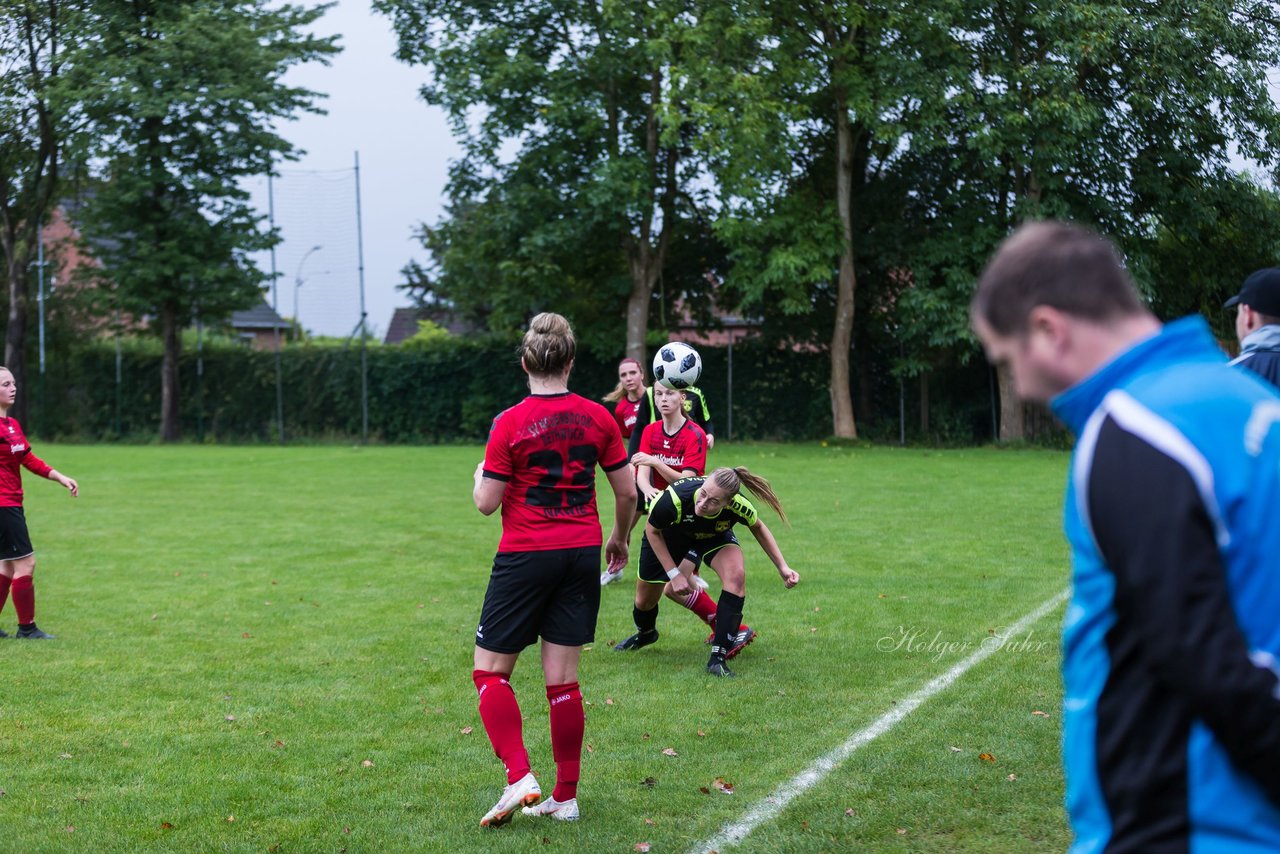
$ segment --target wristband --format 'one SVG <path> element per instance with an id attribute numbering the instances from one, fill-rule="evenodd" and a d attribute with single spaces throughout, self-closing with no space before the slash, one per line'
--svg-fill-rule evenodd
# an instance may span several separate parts
<path id="1" fill-rule="evenodd" d="M 672 568 L 665 571 L 669 579 L 673 580 L 681 574 L 678 568 Z"/>

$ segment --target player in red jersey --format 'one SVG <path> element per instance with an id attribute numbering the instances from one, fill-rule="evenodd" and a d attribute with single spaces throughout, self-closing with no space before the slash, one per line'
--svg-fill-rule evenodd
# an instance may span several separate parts
<path id="1" fill-rule="evenodd" d="M 654 399 L 661 417 L 659 421 L 651 423 L 643 429 L 638 452 L 632 456 L 631 462 L 638 466 L 637 483 L 641 498 L 646 507 L 671 483 L 683 477 L 699 475 L 705 471 L 707 452 L 706 437 L 701 428 L 686 416 L 683 407 L 684 393 L 657 384 L 653 390 Z"/>
<path id="2" fill-rule="evenodd" d="M 617 426 L 606 408 L 569 392 L 566 385 L 577 347 L 568 321 L 558 314 L 542 313 L 532 320 L 519 352 L 532 394 L 494 419 L 484 459 L 475 471 L 473 501 L 485 516 L 502 507 L 502 532 L 476 634 L 473 679 L 478 692 L 480 717 L 495 752 L 505 765 L 508 783 L 499 801 L 481 818 L 481 826 L 501 826 L 523 805 L 525 813 L 573 821 L 580 816 L 576 796 L 585 718 L 578 676 L 581 647 L 594 639 L 601 590 L 598 580 L 602 535 L 595 499 L 595 467 L 598 463 L 607 474 L 615 498 L 615 523 L 604 552 L 610 565 L 625 565 L 628 553 L 626 532 L 635 503 L 634 480 Z M 557 783 L 551 797 L 536 804 L 542 792 L 532 772 L 522 736 L 521 712 L 509 679 L 521 652 L 540 638 Z"/>
<path id="3" fill-rule="evenodd" d="M 78 497 L 78 485 L 76 481 L 56 471 L 33 453 L 17 419 L 8 417 L 8 411 L 15 401 L 17 387 L 12 372 L 0 366 L 0 489 L 0 611 L 11 594 L 18 619 L 17 639 L 50 639 L 54 637 L 39 629 L 34 621 L 35 603 L 33 580 L 35 559 L 26 524 L 22 505 L 23 495 L 20 465 L 38 475 L 59 483 L 68 489 L 73 497 Z M 7 637 L 7 633 L 0 629 L 0 637 Z"/>
<path id="4" fill-rule="evenodd" d="M 638 412 L 642 405 L 647 403 L 646 398 L 648 390 L 644 368 L 638 360 L 628 357 L 621 360 L 618 366 L 618 386 L 603 398 L 606 403 L 616 403 L 613 413 L 623 440 L 629 440 L 637 422 Z"/>

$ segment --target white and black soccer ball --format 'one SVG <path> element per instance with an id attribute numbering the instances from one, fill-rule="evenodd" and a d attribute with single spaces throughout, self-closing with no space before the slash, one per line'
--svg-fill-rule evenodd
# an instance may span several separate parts
<path id="1" fill-rule="evenodd" d="M 661 347 L 655 355 L 653 361 L 653 375 L 656 382 L 668 388 L 683 390 L 698 383 L 702 370 L 702 361 L 697 351 L 687 344 L 680 342 L 671 342 Z"/>

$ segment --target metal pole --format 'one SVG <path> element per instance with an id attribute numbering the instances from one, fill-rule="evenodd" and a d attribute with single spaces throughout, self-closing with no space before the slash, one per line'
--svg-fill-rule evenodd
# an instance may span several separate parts
<path id="1" fill-rule="evenodd" d="M 368 379 L 367 356 L 367 336 L 363 247 L 360 184 L 360 172 L 359 153 L 357 149 L 354 159 L 358 263 L 358 275 L 360 299 L 361 363 L 361 390 L 362 412 L 361 441 L 367 444 L 368 436 Z"/>
<path id="2" fill-rule="evenodd" d="M 116 386 L 115 405 L 115 432 L 118 439 L 122 435 L 122 357 L 121 334 L 121 325 L 120 312 L 116 309 L 115 338 L 115 380 Z"/>
<path id="3" fill-rule="evenodd" d="M 733 383 L 733 354 L 734 332 L 731 327 L 729 334 L 727 357 L 727 401 L 726 434 L 726 441 L 732 441 Z"/>
<path id="4" fill-rule="evenodd" d="M 272 288 L 272 309 L 276 316 L 274 334 L 276 389 L 276 407 L 278 444 L 284 445 L 283 412 L 282 347 L 279 328 L 278 283 L 275 242 L 273 242 L 270 252 Z M 273 178 L 270 170 L 267 177 L 269 209 L 269 224 L 274 236 L 275 227 L 273 189 Z"/>
<path id="5" fill-rule="evenodd" d="M 992 366 L 989 370 L 989 385 L 991 409 L 992 421 L 993 441 L 999 443 L 999 428 L 997 398 L 996 387 L 996 368 Z"/>
<path id="6" fill-rule="evenodd" d="M 41 425 L 47 427 L 47 423 L 42 421 L 46 412 L 45 404 L 46 400 L 45 351 L 45 312 L 44 279 L 45 264 L 43 242 L 43 222 L 38 225 L 37 232 L 38 297 L 38 353 L 40 388 L 39 397 Z"/>
<path id="7" fill-rule="evenodd" d="M 905 447 L 905 393 L 904 380 L 902 374 L 899 375 L 899 410 L 900 432 L 900 445 Z M 900 342 L 900 360 L 902 359 L 904 351 Z"/>
<path id="8" fill-rule="evenodd" d="M 43 223 L 38 226 L 37 235 L 38 298 L 38 336 L 39 370 L 42 380 L 42 384 L 45 371 L 45 306 L 44 283 L 44 271 L 45 265 L 43 243 Z"/>
<path id="9" fill-rule="evenodd" d="M 197 332 L 197 414 L 198 421 L 197 430 L 198 441 L 203 442 L 204 438 L 203 361 L 203 325 L 197 308 L 196 322 Z"/>

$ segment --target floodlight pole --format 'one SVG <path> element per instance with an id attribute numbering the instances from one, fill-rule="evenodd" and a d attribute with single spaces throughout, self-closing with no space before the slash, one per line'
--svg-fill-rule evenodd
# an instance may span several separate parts
<path id="1" fill-rule="evenodd" d="M 354 154 L 355 188 L 358 265 L 358 274 L 360 306 L 361 360 L 361 400 L 362 404 L 361 439 L 362 444 L 368 444 L 368 386 L 367 341 L 364 264 L 360 184 L 360 170 L 359 153 L 357 149 Z"/>
<path id="2" fill-rule="evenodd" d="M 269 213 L 269 223 L 273 239 L 270 251 L 272 294 L 272 309 L 277 318 L 273 322 L 275 358 L 277 431 L 279 444 L 284 445 L 283 410 L 282 348 L 279 325 L 278 280 L 276 257 L 273 181 L 272 172 L 269 168 L 267 178 Z"/>

